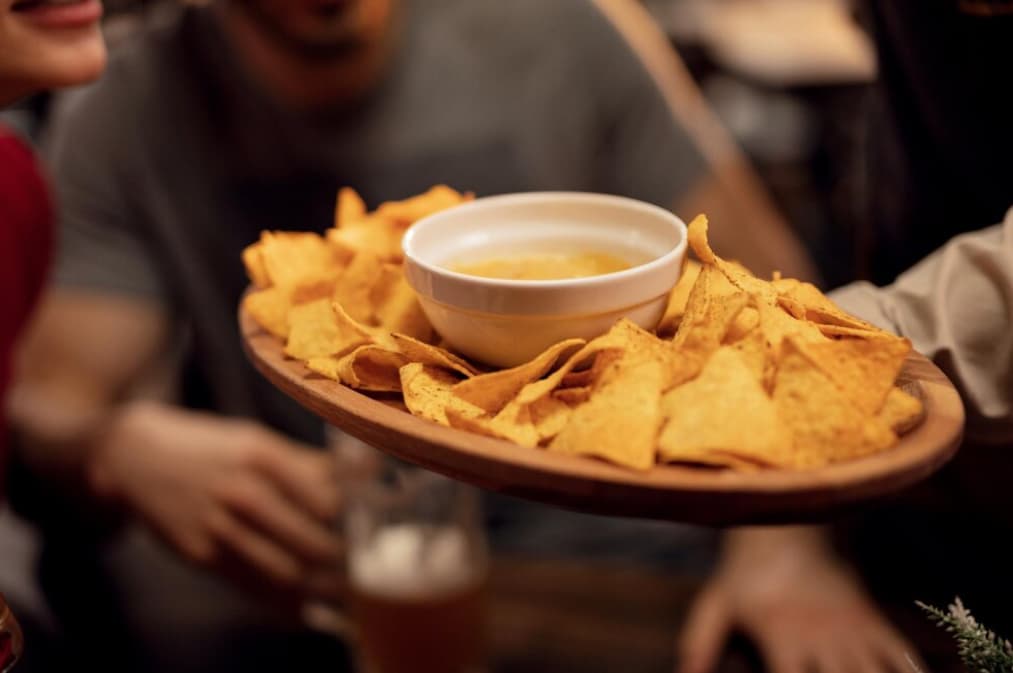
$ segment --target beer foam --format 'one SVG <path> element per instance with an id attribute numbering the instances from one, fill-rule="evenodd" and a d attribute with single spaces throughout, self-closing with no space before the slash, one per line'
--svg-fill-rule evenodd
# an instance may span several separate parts
<path id="1" fill-rule="evenodd" d="M 435 528 L 413 524 L 398 524 L 385 527 L 374 533 L 370 541 L 354 551 L 350 557 L 350 574 L 353 585 L 371 593 L 391 595 L 398 597 L 423 596 L 456 590 L 474 581 L 480 569 L 476 566 L 483 561 L 471 557 L 463 531 L 448 527 Z"/>

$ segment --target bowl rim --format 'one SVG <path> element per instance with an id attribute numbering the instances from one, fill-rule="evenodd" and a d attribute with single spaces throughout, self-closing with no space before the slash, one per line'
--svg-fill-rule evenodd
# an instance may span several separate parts
<path id="1" fill-rule="evenodd" d="M 687 247 L 687 227 L 679 217 L 669 210 L 653 204 L 628 197 L 601 193 L 574 191 L 532 191 L 482 197 L 427 216 L 414 223 L 402 237 L 402 249 L 405 260 L 428 273 L 456 284 L 469 284 L 490 289 L 514 289 L 528 292 L 542 290 L 548 291 L 579 287 L 584 288 L 608 285 L 665 268 L 682 255 Z M 557 279 L 525 280 L 494 278 L 456 272 L 420 258 L 414 245 L 420 231 L 450 217 L 460 216 L 462 212 L 484 208 L 491 204 L 511 204 L 531 202 L 549 202 L 563 200 L 615 205 L 619 205 L 655 215 L 667 220 L 679 232 L 680 240 L 664 254 L 624 270 L 584 277 Z"/>

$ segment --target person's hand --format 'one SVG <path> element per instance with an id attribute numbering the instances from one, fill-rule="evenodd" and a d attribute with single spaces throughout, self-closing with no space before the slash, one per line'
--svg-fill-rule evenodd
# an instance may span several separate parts
<path id="1" fill-rule="evenodd" d="M 728 635 L 736 629 L 755 642 L 768 670 L 774 673 L 910 673 L 918 659 L 914 650 L 880 613 L 862 589 L 857 578 L 834 557 L 816 529 L 784 528 L 780 529 L 745 529 L 730 533 L 721 566 L 696 599 L 676 646 L 680 673 L 708 673 L 715 668 Z"/>
<path id="2" fill-rule="evenodd" d="M 253 422 L 185 411 L 160 404 L 139 402 L 126 405 L 116 420 L 95 441 L 88 467 L 91 482 L 100 495 L 117 499 L 137 512 L 183 556 L 200 564 L 226 570 L 233 579 L 259 581 L 269 593 L 285 592 L 293 596 L 310 595 L 333 599 L 341 593 L 337 570 L 341 552 L 333 529 L 341 501 L 332 456 L 293 442 Z"/>

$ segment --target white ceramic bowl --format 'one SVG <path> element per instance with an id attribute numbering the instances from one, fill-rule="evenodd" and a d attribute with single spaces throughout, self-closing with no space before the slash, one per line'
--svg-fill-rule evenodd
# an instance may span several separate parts
<path id="1" fill-rule="evenodd" d="M 568 192 L 533 192 L 483 198 L 416 221 L 404 237 L 405 273 L 432 325 L 453 349 L 481 362 L 506 368 L 526 361 L 552 344 L 570 337 L 592 338 L 606 332 L 619 319 L 625 316 L 646 329 L 654 329 L 665 309 L 669 292 L 678 279 L 686 249 L 686 226 L 668 210 L 632 199 L 600 194 Z M 481 277 L 450 271 L 449 265 L 517 255 L 604 252 L 633 264 L 632 268 L 608 274 L 561 280 L 512 280 Z"/>

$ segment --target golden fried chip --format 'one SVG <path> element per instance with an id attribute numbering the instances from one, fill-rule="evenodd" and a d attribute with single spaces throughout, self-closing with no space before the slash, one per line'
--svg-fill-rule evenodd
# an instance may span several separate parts
<path id="1" fill-rule="evenodd" d="M 338 369 L 341 359 L 331 356 L 309 358 L 305 363 L 306 367 L 312 372 L 332 380 L 341 382 L 341 378 Z"/>
<path id="2" fill-rule="evenodd" d="M 762 330 L 757 327 L 730 345 L 734 349 L 738 351 L 746 363 L 754 379 L 760 382 L 768 392 L 772 387 L 775 365 L 773 350 Z"/>
<path id="3" fill-rule="evenodd" d="M 551 369 L 558 359 L 578 350 L 586 342 L 582 339 L 568 339 L 551 346 L 530 361 L 512 368 L 479 375 L 461 382 L 454 387 L 454 394 L 492 414 L 498 413 L 510 400 L 514 398 L 525 385 L 540 378 Z"/>
<path id="4" fill-rule="evenodd" d="M 242 253 L 242 261 L 246 270 L 248 278 L 255 287 L 259 289 L 269 288 L 272 284 L 261 254 L 261 245 L 259 242 L 250 245 L 245 248 Z"/>
<path id="5" fill-rule="evenodd" d="M 407 281 L 401 268 L 390 265 L 386 267 L 383 289 L 375 286 L 373 296 L 375 316 L 380 325 L 392 332 L 403 334 L 424 342 L 432 340 L 434 332 L 419 303 L 416 294 Z"/>
<path id="6" fill-rule="evenodd" d="M 670 376 L 672 352 L 667 347 L 667 343 L 658 339 L 627 319 L 621 319 L 605 334 L 590 341 L 547 377 L 528 384 L 518 394 L 517 400 L 523 404 L 531 404 L 542 397 L 548 395 L 562 384 L 563 379 L 572 371 L 590 363 L 592 368 L 597 368 L 597 372 L 592 375 L 597 380 L 605 362 L 598 363 L 599 359 L 606 357 L 608 364 L 629 352 L 635 357 L 654 356 Z"/>
<path id="7" fill-rule="evenodd" d="M 720 272 L 713 266 L 705 266 L 701 272 L 690 296 L 685 315 L 672 342 L 673 347 L 678 354 L 678 374 L 671 384 L 676 385 L 697 375 L 709 357 L 722 343 L 740 312 L 744 310 L 750 301 L 749 295 L 736 289 L 733 295 L 718 294 L 711 289 L 724 280 Z"/>
<path id="8" fill-rule="evenodd" d="M 878 419 L 899 435 L 910 431 L 921 421 L 924 409 L 921 401 L 898 387 L 894 387 L 890 390 L 882 407 L 877 415 Z"/>
<path id="9" fill-rule="evenodd" d="M 706 216 L 701 214 L 692 220 L 688 226 L 688 241 L 695 254 L 706 265 L 713 265 L 735 286 L 741 290 L 757 297 L 764 302 L 770 304 L 775 304 L 777 300 L 777 293 L 770 283 L 755 277 L 747 270 L 742 265 L 727 261 L 715 255 L 707 240 L 708 222 Z"/>
<path id="10" fill-rule="evenodd" d="M 401 262 L 403 255 L 401 245 L 403 231 L 394 220 L 373 215 L 369 215 L 352 222 L 340 229 L 327 229 L 325 238 L 341 259 L 349 259 L 359 252 L 364 251 L 375 255 L 385 262 Z"/>
<path id="11" fill-rule="evenodd" d="M 508 441 L 530 448 L 537 446 L 540 438 L 540 434 L 533 421 L 530 407 L 520 405 L 512 401 L 493 417 L 485 416 L 476 417 L 463 415 L 456 409 L 447 409 L 447 415 L 448 421 L 452 427 L 491 437 Z"/>
<path id="12" fill-rule="evenodd" d="M 401 352 L 370 344 L 359 347 L 341 358 L 337 366 L 337 371 L 341 381 L 352 388 L 377 392 L 401 392 L 400 368 L 408 363 L 407 359 Z"/>
<path id="13" fill-rule="evenodd" d="M 877 328 L 862 328 L 850 327 L 833 324 L 813 323 L 822 334 L 828 338 L 841 337 L 852 337 L 862 339 L 891 338 L 896 336 Z"/>
<path id="14" fill-rule="evenodd" d="M 331 248 L 321 236 L 307 232 L 270 232 L 266 231 L 261 234 L 260 248 L 265 274 L 273 285 L 291 287 L 304 278 L 335 270 L 336 260 Z"/>
<path id="15" fill-rule="evenodd" d="M 376 212 L 379 215 L 399 222 L 403 227 L 407 226 L 424 217 L 472 199 L 474 195 L 468 194 L 462 194 L 445 185 L 436 185 L 424 193 L 401 201 L 386 202 L 380 205 Z"/>
<path id="16" fill-rule="evenodd" d="M 592 389 L 592 385 L 564 388 L 559 388 L 551 392 L 552 396 L 570 406 L 575 406 L 587 401 L 590 397 Z"/>
<path id="17" fill-rule="evenodd" d="M 283 339 L 287 338 L 289 330 L 288 314 L 291 304 L 288 291 L 284 288 L 276 287 L 249 292 L 243 299 L 243 308 L 259 325 L 269 332 Z"/>
<path id="18" fill-rule="evenodd" d="M 898 375 L 911 348 L 910 341 L 900 338 L 881 338 L 877 339 L 852 339 L 830 340 L 813 343 L 796 343 L 806 356 L 820 368 L 864 414 L 876 414 L 882 406 Z"/>
<path id="19" fill-rule="evenodd" d="M 451 410 L 460 417 L 476 417 L 483 414 L 482 410 L 467 403 L 454 395 L 451 391 L 452 386 L 459 380 L 455 374 L 441 367 L 426 365 L 419 362 L 412 362 L 401 367 L 399 375 L 405 403 L 411 413 L 444 425 L 449 425 L 446 411 Z"/>
<path id="20" fill-rule="evenodd" d="M 359 219 L 366 215 L 367 210 L 364 202 L 360 195 L 351 187 L 342 187 L 338 192 L 334 216 L 334 228 L 340 228 L 347 225 L 350 222 Z"/>
<path id="21" fill-rule="evenodd" d="M 674 335 L 685 312 L 690 293 L 702 268 L 700 263 L 686 259 L 681 276 L 670 293 L 666 309 L 655 331 L 660 337 L 670 337 Z"/>
<path id="22" fill-rule="evenodd" d="M 538 443 L 543 444 L 556 436 L 567 423 L 572 413 L 575 404 L 569 403 L 554 394 L 538 400 L 530 406 L 531 419 L 538 436 Z"/>
<path id="23" fill-rule="evenodd" d="M 329 300 L 322 299 L 291 307 L 288 315 L 289 325 L 289 335 L 284 351 L 287 356 L 302 360 L 307 360 L 318 357 L 337 355 L 341 349 L 342 340 L 337 321 Z"/>
<path id="24" fill-rule="evenodd" d="M 733 344 L 743 339 L 755 329 L 759 326 L 759 311 L 752 306 L 745 306 L 735 317 L 722 340 L 723 344 Z"/>
<path id="25" fill-rule="evenodd" d="M 436 367 L 440 367 L 454 371 L 466 377 L 470 377 L 479 374 L 479 370 L 465 360 L 440 347 L 428 344 L 406 335 L 395 333 L 392 336 L 398 348 L 410 361 Z"/>
<path id="26" fill-rule="evenodd" d="M 814 324 L 804 320 L 798 320 L 787 313 L 778 305 L 769 305 L 761 301 L 756 304 L 760 318 L 759 328 L 770 345 L 772 355 L 776 362 L 780 357 L 783 343 L 786 338 L 790 337 L 805 342 L 815 342 L 826 341 L 826 338 Z"/>
<path id="27" fill-rule="evenodd" d="M 587 402 L 575 408 L 565 426 L 547 447 L 550 451 L 572 455 L 592 455 L 633 469 L 646 470 L 654 464 L 657 435 L 662 420 L 660 399 L 666 375 L 656 362 L 640 360 L 623 367 L 621 359 L 612 366 L 623 370 L 611 376 L 603 375 L 603 385 L 596 389 Z"/>
<path id="28" fill-rule="evenodd" d="M 805 312 L 801 316 L 813 322 L 830 325 L 836 325 L 849 328 L 877 332 L 882 331 L 875 326 L 845 312 L 826 296 L 813 284 L 792 279 L 784 279 L 774 286 L 779 293 L 779 300 L 789 302 L 800 308 Z"/>
<path id="29" fill-rule="evenodd" d="M 386 274 L 385 268 L 376 254 L 365 250 L 360 250 L 353 255 L 349 263 L 334 283 L 333 300 L 341 305 L 351 318 L 368 326 L 374 322 L 374 307 L 372 296 L 375 286 L 384 282 Z"/>
<path id="30" fill-rule="evenodd" d="M 777 465 L 789 462 L 792 449 L 792 435 L 780 421 L 774 404 L 740 352 L 728 345 L 716 350 L 696 378 L 667 392 L 662 399 L 662 411 L 667 420 L 659 437 L 659 456 L 666 461 L 683 461 L 725 465 L 734 460 L 731 455 L 716 453 L 734 451 L 734 456 L 763 464 Z"/>
<path id="31" fill-rule="evenodd" d="M 319 299 L 330 297 L 333 292 L 336 281 L 341 272 L 339 269 L 324 271 L 318 271 L 307 275 L 297 281 L 288 291 L 292 305 L 305 303 Z"/>
<path id="32" fill-rule="evenodd" d="M 896 442 L 896 436 L 888 426 L 875 417 L 862 413 L 819 367 L 803 351 L 790 336 L 782 345 L 782 355 L 775 378 L 773 397 L 779 416 L 793 434 L 793 450 L 789 467 L 804 469 L 861 457 L 887 449 Z"/>

